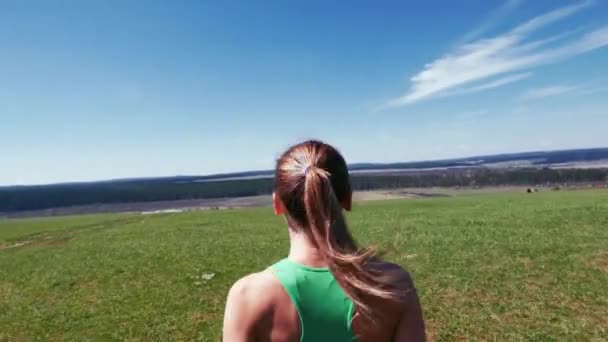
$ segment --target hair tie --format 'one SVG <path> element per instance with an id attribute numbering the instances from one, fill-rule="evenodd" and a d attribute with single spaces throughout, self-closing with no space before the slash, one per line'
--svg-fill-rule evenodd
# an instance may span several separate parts
<path id="1" fill-rule="evenodd" d="M 311 167 L 310 163 L 309 165 L 305 166 L 303 170 L 303 175 L 306 176 L 308 172 Z"/>

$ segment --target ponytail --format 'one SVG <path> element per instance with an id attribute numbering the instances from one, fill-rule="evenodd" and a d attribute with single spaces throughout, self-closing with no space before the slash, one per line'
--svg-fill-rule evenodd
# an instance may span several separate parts
<path id="1" fill-rule="evenodd" d="M 371 309 L 365 298 L 372 297 L 397 301 L 400 297 L 393 285 L 392 279 L 387 279 L 386 275 L 372 268 L 376 253 L 373 248 L 358 248 L 347 227 L 340 203 L 332 186 L 330 173 L 323 169 L 314 165 L 305 168 L 304 177 L 303 201 L 308 227 L 305 231 L 311 241 L 326 258 L 331 271 L 347 295 L 355 304 L 359 313 L 371 318 Z"/>

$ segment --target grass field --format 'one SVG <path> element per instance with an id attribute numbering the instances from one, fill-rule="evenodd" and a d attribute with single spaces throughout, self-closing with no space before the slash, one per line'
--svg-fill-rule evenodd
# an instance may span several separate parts
<path id="1" fill-rule="evenodd" d="M 61 340 L 191 340 L 216 341 L 220 335 L 225 296 L 231 284 L 246 273 L 257 271 L 283 257 L 288 249 L 287 231 L 282 220 L 273 216 L 268 208 L 151 215 L 105 215 L 0 221 L 0 341 Z M 403 265 L 412 273 L 421 296 L 430 337 L 434 340 L 597 340 L 608 340 L 608 190 L 558 192 L 483 194 L 444 198 L 360 202 L 348 217 L 352 229 L 361 242 L 374 244 L 386 251 L 386 257 Z"/>

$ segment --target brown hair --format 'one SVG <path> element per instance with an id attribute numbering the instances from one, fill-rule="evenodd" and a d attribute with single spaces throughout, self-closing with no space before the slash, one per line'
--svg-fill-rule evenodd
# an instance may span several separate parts
<path id="1" fill-rule="evenodd" d="M 349 174 L 346 162 L 339 152 L 331 146 L 320 141 L 310 140 L 290 147 L 277 161 L 275 176 L 275 194 L 285 207 L 287 220 L 291 227 L 305 234 L 308 238 L 327 260 L 331 271 L 345 292 L 355 302 L 358 312 L 372 318 L 368 298 L 399 300 L 399 295 L 392 285 L 391 279 L 372 267 L 376 255 L 374 248 L 359 248 L 350 233 L 343 215 L 341 203 L 345 203 L 352 194 Z"/>

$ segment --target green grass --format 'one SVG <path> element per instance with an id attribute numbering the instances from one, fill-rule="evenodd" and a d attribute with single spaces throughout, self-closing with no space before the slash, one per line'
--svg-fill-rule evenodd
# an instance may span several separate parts
<path id="1" fill-rule="evenodd" d="M 286 227 L 281 219 L 273 216 L 268 208 L 151 215 L 109 215 L 0 221 L 0 341 L 61 340 L 217 340 L 220 334 L 225 296 L 231 284 L 246 273 L 258 271 L 285 256 L 288 246 Z M 348 218 L 352 229 L 360 241 L 373 244 L 386 251 L 386 257 L 403 265 L 412 273 L 421 296 L 430 336 L 436 340 L 608 340 L 608 191 L 590 191 L 546 192 L 536 194 L 512 193 L 469 195 L 459 197 L 358 203 Z M 208 272 L 216 275 L 209 281 L 200 277 Z M 24 241 L 29 243 L 20 247 L 6 248 Z"/>

